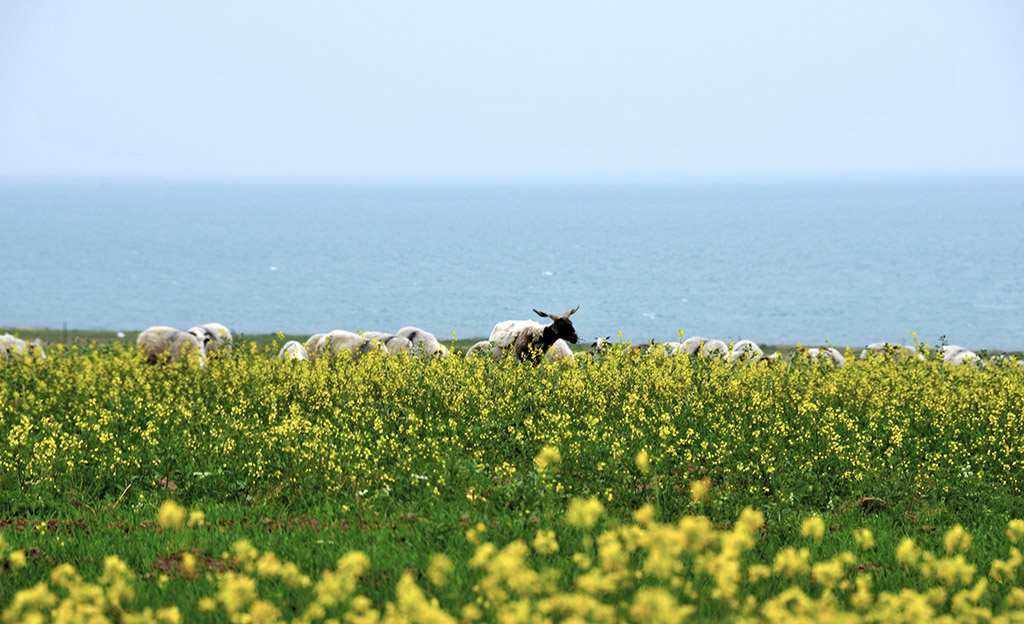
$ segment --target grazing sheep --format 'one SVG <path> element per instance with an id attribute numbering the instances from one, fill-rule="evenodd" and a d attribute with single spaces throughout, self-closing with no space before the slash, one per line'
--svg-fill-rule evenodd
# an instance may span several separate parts
<path id="1" fill-rule="evenodd" d="M 196 360 L 201 368 L 205 364 L 206 356 L 205 341 L 201 341 L 196 335 L 165 326 L 153 326 L 139 333 L 136 343 L 149 363 L 155 363 L 162 359 L 168 358 L 173 362 L 179 362 L 185 357 Z"/>
<path id="2" fill-rule="evenodd" d="M 837 368 L 842 368 L 846 365 L 846 360 L 838 350 L 832 347 L 825 347 L 821 348 L 810 348 L 806 349 L 805 354 L 809 360 L 816 361 L 820 358 L 825 358 Z"/>
<path id="3" fill-rule="evenodd" d="M 279 353 L 279 358 L 285 360 L 308 360 L 309 356 L 306 347 L 298 341 L 293 340 L 285 343 Z"/>
<path id="4" fill-rule="evenodd" d="M 943 359 L 943 363 L 958 366 L 964 364 L 968 364 L 975 367 L 982 363 L 977 355 L 973 352 L 963 347 L 956 345 L 944 345 L 941 350 L 941 354 Z"/>
<path id="5" fill-rule="evenodd" d="M 344 351 L 348 351 L 353 359 L 358 359 L 361 355 L 372 351 L 374 347 L 373 342 L 355 333 L 342 330 L 334 330 L 326 334 L 323 347 L 319 350 L 325 349 L 335 353 L 340 353 Z M 378 346 L 384 353 L 388 352 L 387 347 L 383 345 Z"/>
<path id="6" fill-rule="evenodd" d="M 485 340 L 480 340 L 469 348 L 466 353 L 466 359 L 473 359 L 479 356 L 491 354 L 491 345 L 489 341 Z"/>
<path id="7" fill-rule="evenodd" d="M 421 329 L 409 325 L 398 330 L 397 335 L 407 339 L 412 345 L 412 351 L 414 354 L 445 358 L 449 355 L 446 347 L 440 343 L 434 335 Z"/>
<path id="8" fill-rule="evenodd" d="M 747 361 L 759 361 L 764 355 L 762 350 L 755 342 L 748 340 L 742 340 L 733 344 L 732 349 L 726 358 L 732 361 L 742 362 Z"/>
<path id="9" fill-rule="evenodd" d="M 923 354 L 918 353 L 915 347 L 896 344 L 882 343 L 873 343 L 866 346 L 859 355 L 859 359 L 864 360 L 873 354 L 880 354 L 890 356 L 896 361 L 900 361 L 904 359 L 914 359 L 925 360 Z"/>
<path id="10" fill-rule="evenodd" d="M 658 350 L 666 356 L 675 356 L 686 352 L 682 342 L 675 341 L 671 342 L 661 343 L 657 345 Z"/>
<path id="11" fill-rule="evenodd" d="M 531 354 L 532 349 L 544 354 L 559 338 L 574 344 L 578 342 L 578 337 L 569 317 L 579 310 L 579 306 L 559 317 L 533 309 L 537 315 L 551 319 L 551 324 L 543 325 L 535 321 L 504 321 L 495 325 L 490 336 L 492 347 L 492 353 L 496 359 L 500 359 L 505 352 L 510 349 L 513 356 L 520 361 L 529 356 L 534 363 L 539 361 L 537 353 Z"/>
<path id="12" fill-rule="evenodd" d="M 229 329 L 220 323 L 209 323 L 202 325 L 193 327 L 187 331 L 206 343 L 207 356 L 220 355 L 230 355 L 231 350 L 233 343 L 233 337 Z"/>
<path id="13" fill-rule="evenodd" d="M 729 349 L 723 341 L 715 339 L 707 339 L 699 336 L 688 338 L 682 342 L 681 347 L 682 351 L 690 355 L 694 355 L 709 356 L 718 355 L 722 357 L 727 357 L 729 353 Z"/>
<path id="14" fill-rule="evenodd" d="M 319 333 L 313 335 L 306 341 L 305 346 L 311 359 L 315 357 L 326 348 L 326 333 Z"/>
<path id="15" fill-rule="evenodd" d="M 371 331 L 369 332 L 362 332 L 362 336 L 368 340 L 375 341 L 379 344 L 384 346 L 389 354 L 409 353 L 413 345 L 411 341 L 404 336 L 382 332 Z"/>
<path id="16" fill-rule="evenodd" d="M 545 357 L 551 361 L 563 364 L 570 364 L 574 362 L 575 355 L 572 350 L 564 340 L 558 338 L 545 353 Z"/>

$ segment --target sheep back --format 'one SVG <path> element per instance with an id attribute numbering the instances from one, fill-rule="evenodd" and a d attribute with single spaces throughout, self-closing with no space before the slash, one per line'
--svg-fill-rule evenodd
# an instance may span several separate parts
<path id="1" fill-rule="evenodd" d="M 313 335 L 306 341 L 305 345 L 309 356 L 314 357 L 321 353 L 326 347 L 326 333 L 319 333 Z"/>
<path id="2" fill-rule="evenodd" d="M 510 320 L 497 323 L 492 330 L 489 340 L 494 358 L 499 360 L 504 351 L 510 348 L 516 349 L 520 335 L 525 332 L 527 336 L 524 340 L 537 341 L 543 331 L 544 326 L 533 320 Z"/>
<path id="3" fill-rule="evenodd" d="M 397 335 L 405 338 L 410 341 L 413 353 L 420 355 L 447 357 L 448 352 L 446 347 L 440 343 L 434 335 L 417 327 L 407 326 L 398 330 Z"/>
<path id="4" fill-rule="evenodd" d="M 308 360 L 309 358 L 308 352 L 305 346 L 300 342 L 292 340 L 285 343 L 279 353 L 279 358 L 286 360 Z"/>
<path id="5" fill-rule="evenodd" d="M 149 363 L 156 363 L 166 353 L 171 362 L 180 362 L 185 355 L 195 357 L 201 366 L 205 363 L 205 348 L 203 343 L 193 334 L 165 326 L 153 326 L 140 333 L 137 339 L 137 345 Z"/>
<path id="6" fill-rule="evenodd" d="M 376 331 L 371 331 L 367 332 L 363 332 L 362 336 L 368 340 L 376 342 L 385 347 L 388 353 L 393 355 L 401 353 L 409 353 L 412 343 L 405 337 L 399 335 Z"/>
<path id="7" fill-rule="evenodd" d="M 561 339 L 557 339 L 549 348 L 545 353 L 545 356 L 548 360 L 562 364 L 570 364 L 574 362 L 575 354 L 565 341 Z"/>
<path id="8" fill-rule="evenodd" d="M 473 359 L 484 354 L 491 355 L 491 343 L 487 340 L 480 340 L 469 348 L 466 353 L 466 359 Z"/>
<path id="9" fill-rule="evenodd" d="M 340 353 L 346 350 L 354 360 L 373 349 L 373 343 L 365 338 L 355 333 L 343 330 L 333 330 L 327 334 L 325 338 L 328 348 L 335 353 Z M 380 347 L 382 351 L 387 352 L 387 348 L 382 345 Z"/>

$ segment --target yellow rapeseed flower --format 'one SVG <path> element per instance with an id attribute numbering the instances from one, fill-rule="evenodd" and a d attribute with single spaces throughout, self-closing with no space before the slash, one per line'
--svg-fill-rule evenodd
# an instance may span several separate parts
<path id="1" fill-rule="evenodd" d="M 427 571 L 427 577 L 434 586 L 439 587 L 445 586 L 455 568 L 454 564 L 448 556 L 442 553 L 437 553 L 431 556 L 429 565 Z"/>
<path id="2" fill-rule="evenodd" d="M 947 554 L 951 554 L 956 551 L 965 552 L 970 549 L 971 541 L 971 535 L 965 531 L 961 524 L 957 524 L 946 532 L 944 536 L 944 546 Z"/>
<path id="3" fill-rule="evenodd" d="M 13 569 L 20 569 L 26 565 L 26 556 L 24 550 L 14 550 L 8 556 L 8 561 Z"/>
<path id="4" fill-rule="evenodd" d="M 854 539 L 858 545 L 863 550 L 869 550 L 875 547 L 874 537 L 870 529 L 864 528 L 859 528 L 854 531 Z"/>
<path id="5" fill-rule="evenodd" d="M 700 502 L 704 500 L 710 491 L 711 484 L 710 479 L 706 478 L 691 483 L 690 486 L 691 498 L 693 502 Z"/>
<path id="6" fill-rule="evenodd" d="M 533 544 L 534 550 L 538 553 L 544 555 L 548 555 L 558 551 L 559 547 L 554 531 L 541 529 L 537 533 L 534 539 Z"/>
<path id="7" fill-rule="evenodd" d="M 182 527 L 185 521 L 187 513 L 186 509 L 182 507 L 173 501 L 168 499 L 163 502 L 158 512 L 158 525 L 163 528 L 168 529 L 178 529 Z"/>
<path id="8" fill-rule="evenodd" d="M 205 612 L 213 611 L 217 609 L 217 604 L 216 600 L 210 597 L 204 597 L 199 600 L 197 604 L 198 611 Z"/>
<path id="9" fill-rule="evenodd" d="M 801 536 L 804 537 L 810 538 L 816 541 L 822 540 L 825 532 L 825 524 L 823 520 L 820 516 L 811 516 L 803 521 L 800 532 Z"/>
<path id="10" fill-rule="evenodd" d="M 582 529 L 588 529 L 593 527 L 605 510 L 604 506 L 594 497 L 587 499 L 583 499 L 575 498 L 570 500 L 566 516 L 567 521 L 574 527 Z"/>
<path id="11" fill-rule="evenodd" d="M 1012 543 L 1017 543 L 1024 539 L 1024 520 L 1018 519 L 1013 519 L 1009 521 L 1006 534 Z"/>
<path id="12" fill-rule="evenodd" d="M 644 474 L 648 474 L 650 470 L 650 459 L 646 449 L 641 449 L 636 456 L 635 461 L 637 468 Z"/>
<path id="13" fill-rule="evenodd" d="M 642 624 L 677 624 L 683 621 L 695 612 L 695 607 L 688 605 L 681 606 L 677 604 L 675 596 L 665 588 L 642 588 L 636 592 L 629 610 L 630 618 L 635 622 Z"/>
<path id="14" fill-rule="evenodd" d="M 538 472 L 543 474 L 560 463 L 562 458 L 558 449 L 552 446 L 545 446 L 534 459 L 535 464 Z"/>
<path id="15" fill-rule="evenodd" d="M 782 574 L 788 576 L 794 576 L 800 574 L 806 574 L 810 569 L 810 554 L 807 548 L 802 548 L 798 550 L 792 547 L 788 547 L 776 553 L 774 561 L 773 570 L 773 574 Z"/>
<path id="16" fill-rule="evenodd" d="M 898 562 L 903 563 L 909 566 L 915 566 L 920 558 L 920 551 L 916 546 L 912 538 L 907 537 L 902 540 L 897 547 L 896 552 L 896 557 Z"/>

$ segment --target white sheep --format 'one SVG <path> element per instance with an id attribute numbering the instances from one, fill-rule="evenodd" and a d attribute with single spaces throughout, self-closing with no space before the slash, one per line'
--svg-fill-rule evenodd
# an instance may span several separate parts
<path id="1" fill-rule="evenodd" d="M 943 359 L 943 363 L 957 366 L 965 364 L 975 367 L 982 363 L 977 354 L 963 347 L 956 345 L 944 345 L 941 350 L 941 354 Z"/>
<path id="2" fill-rule="evenodd" d="M 384 346 L 389 354 L 396 355 L 400 353 L 409 353 L 413 346 L 412 342 L 404 336 L 382 332 L 372 331 L 362 332 L 362 336 L 368 340 L 377 342 L 379 344 Z"/>
<path id="3" fill-rule="evenodd" d="M 326 333 L 319 333 L 313 335 L 306 341 L 305 345 L 307 352 L 311 359 L 314 358 L 326 348 Z"/>
<path id="4" fill-rule="evenodd" d="M 46 354 L 41 339 L 36 339 L 29 342 L 8 333 L 0 335 L 0 359 L 4 359 L 27 355 L 32 355 L 46 360 Z"/>
<path id="5" fill-rule="evenodd" d="M 156 363 L 162 358 L 175 362 L 179 362 L 184 358 L 197 361 L 201 368 L 205 363 L 206 357 L 205 342 L 200 340 L 196 335 L 165 326 L 154 326 L 148 328 L 139 334 L 136 343 L 149 363 Z"/>
<path id="6" fill-rule="evenodd" d="M 231 350 L 233 343 L 233 336 L 229 329 L 220 323 L 208 323 L 198 326 L 192 327 L 188 331 L 206 344 L 206 351 L 208 356 L 221 355 L 230 355 Z"/>
<path id="7" fill-rule="evenodd" d="M 566 364 L 570 364 L 574 362 L 575 354 L 564 340 L 558 339 L 549 347 L 545 353 L 545 358 L 556 363 Z"/>
<path id="8" fill-rule="evenodd" d="M 411 352 L 417 355 L 425 355 L 434 357 L 445 358 L 448 356 L 448 349 L 438 341 L 436 337 L 432 334 L 416 327 L 407 326 L 398 330 L 397 335 L 406 338 L 412 345 Z"/>
<path id="9" fill-rule="evenodd" d="M 864 348 L 859 355 L 859 359 L 864 360 L 868 359 L 873 354 L 879 354 L 892 357 L 896 361 L 901 361 L 905 359 L 912 359 L 925 360 L 924 355 L 917 352 L 916 348 L 912 346 L 886 343 L 871 343 Z"/>
<path id="10" fill-rule="evenodd" d="M 686 352 L 683 342 L 674 341 L 672 342 L 667 342 L 658 344 L 657 349 L 666 356 L 675 356 Z"/>
<path id="11" fill-rule="evenodd" d="M 468 349 L 465 355 L 466 359 L 472 359 L 484 355 L 491 355 L 491 343 L 487 340 L 482 340 L 477 342 Z"/>
<path id="12" fill-rule="evenodd" d="M 733 344 L 732 348 L 727 357 L 729 360 L 738 362 L 751 361 L 755 362 L 761 359 L 764 355 L 762 350 L 755 342 L 748 340 L 742 340 Z"/>
<path id="13" fill-rule="evenodd" d="M 844 356 L 836 349 L 832 347 L 824 347 L 820 348 L 808 348 L 805 353 L 807 358 L 812 361 L 816 361 L 820 358 L 825 358 L 837 368 L 843 368 L 846 363 Z"/>
<path id="14" fill-rule="evenodd" d="M 578 342 L 578 337 L 569 317 L 579 309 L 579 306 L 559 317 L 533 309 L 537 315 L 553 320 L 550 324 L 545 325 L 529 320 L 499 322 L 493 327 L 490 337 L 494 359 L 499 359 L 509 349 L 515 358 L 521 360 L 527 357 L 536 358 L 530 355 L 530 351 L 534 349 L 545 352 L 559 339 L 574 343 Z"/>
<path id="15" fill-rule="evenodd" d="M 681 344 L 681 350 L 689 355 L 716 356 L 727 357 L 729 354 L 729 348 L 723 341 L 715 339 L 708 339 L 696 336 L 684 340 Z"/>
<path id="16" fill-rule="evenodd" d="M 25 341 L 8 333 L 0 335 L 0 356 L 7 358 L 12 358 L 23 355 L 28 354 L 28 349 Z"/>
<path id="17" fill-rule="evenodd" d="M 309 360 L 309 355 L 307 349 L 303 344 L 294 340 L 292 340 L 285 343 L 279 353 L 279 358 L 285 360 Z"/>
<path id="18" fill-rule="evenodd" d="M 324 335 L 322 339 L 318 339 L 315 350 L 310 349 L 310 355 L 327 351 L 337 353 L 348 352 L 354 360 L 373 349 L 373 342 L 355 333 L 343 330 L 334 330 Z M 387 354 L 387 348 L 383 345 L 379 345 L 380 350 Z M 314 335 L 307 344 L 307 349 L 313 341 Z"/>

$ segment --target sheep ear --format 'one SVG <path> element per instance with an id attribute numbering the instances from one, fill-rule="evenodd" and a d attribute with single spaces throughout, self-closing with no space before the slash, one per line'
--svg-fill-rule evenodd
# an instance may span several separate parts
<path id="1" fill-rule="evenodd" d="M 569 319 L 568 318 L 568 317 L 575 313 L 579 308 L 581 306 L 577 306 L 563 316 L 563 318 Z"/>
<path id="2" fill-rule="evenodd" d="M 554 319 L 557 318 L 549 314 L 544 312 L 542 312 L 536 309 L 532 310 L 538 315 L 542 317 L 546 317 L 549 318 Z"/>

